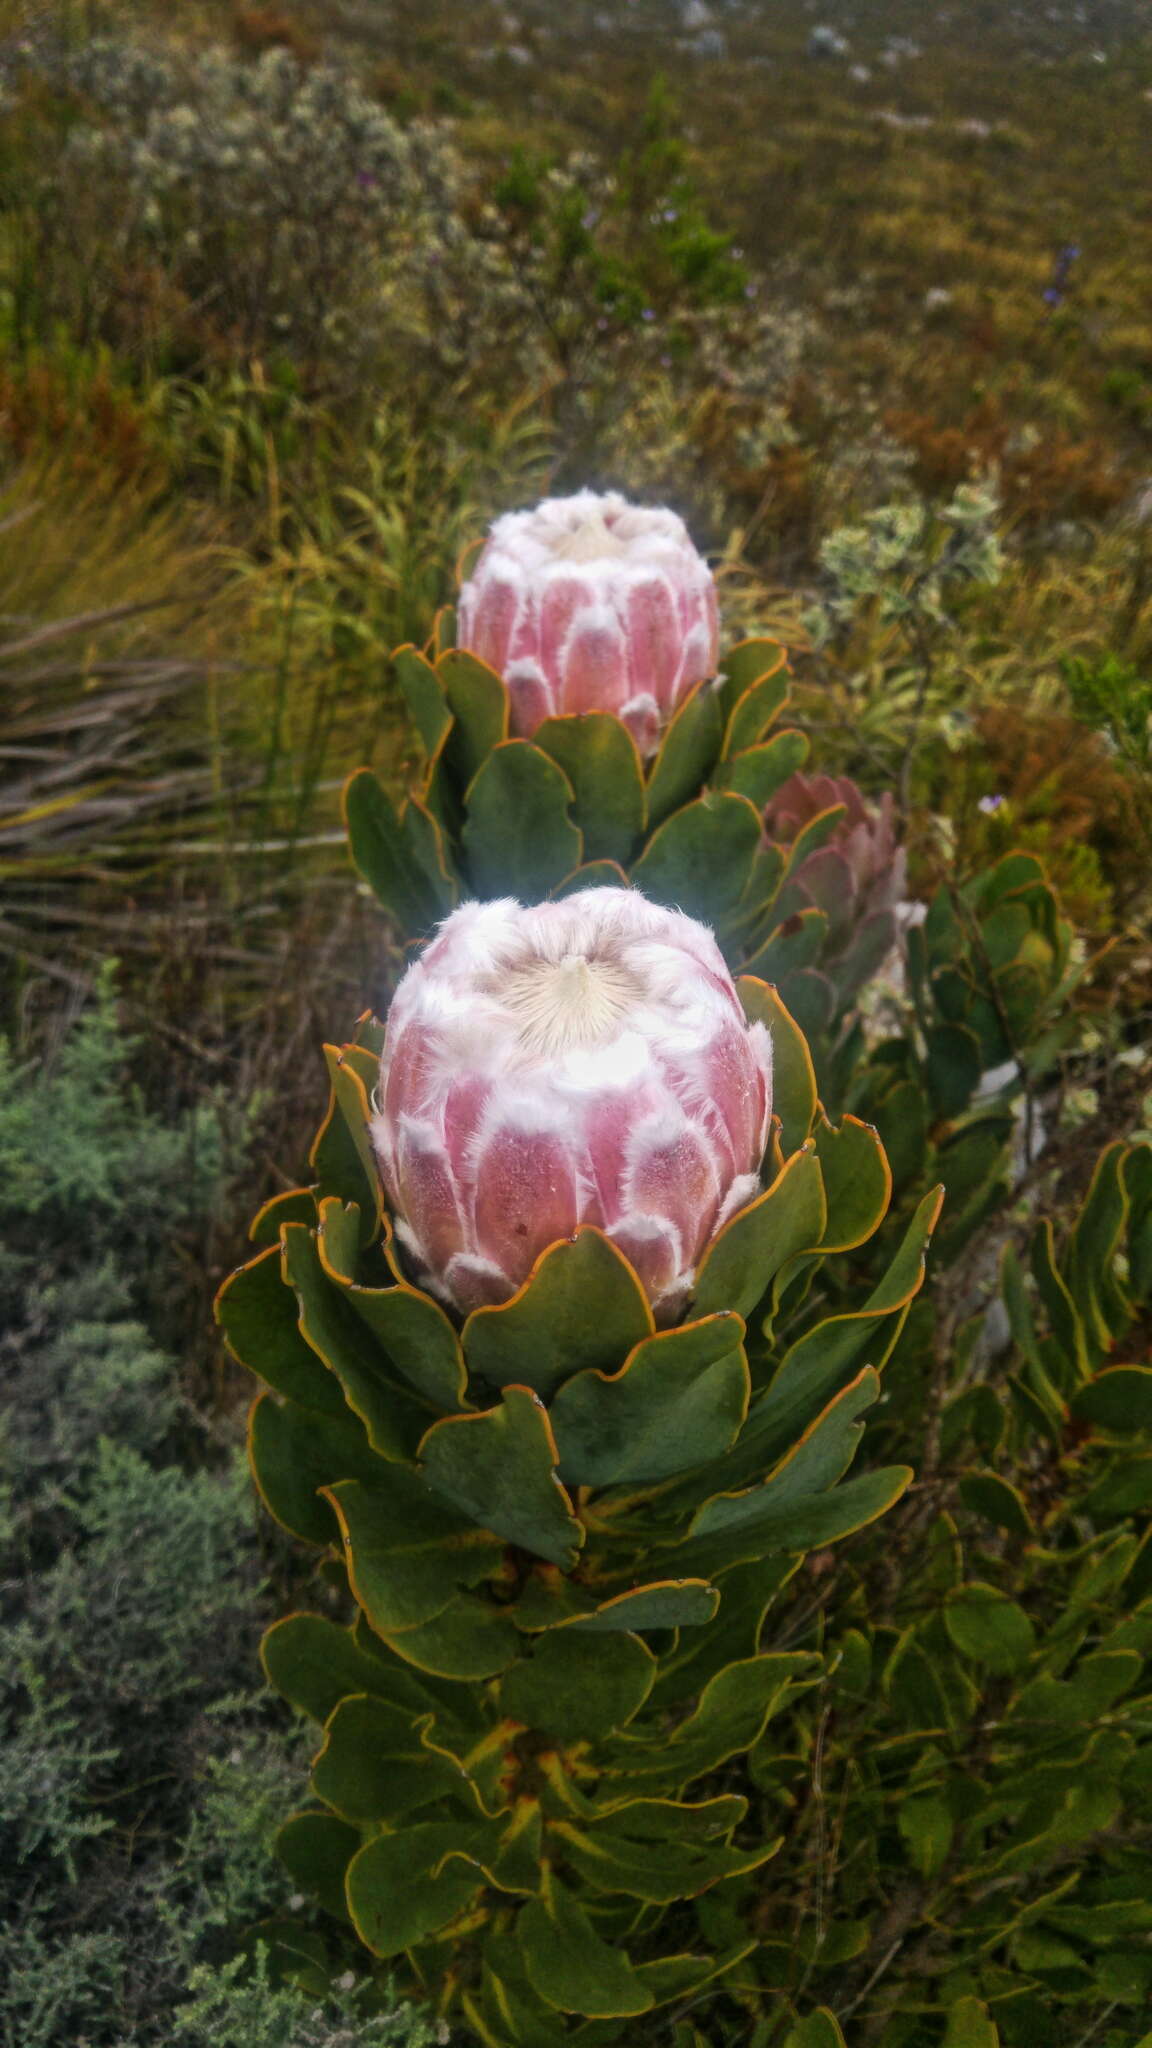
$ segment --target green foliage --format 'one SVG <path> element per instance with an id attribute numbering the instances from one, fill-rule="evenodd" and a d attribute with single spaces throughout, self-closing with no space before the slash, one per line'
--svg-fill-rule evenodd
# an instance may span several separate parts
<path id="1" fill-rule="evenodd" d="M 234 1453 L 212 1440 L 151 1328 L 175 1279 L 176 1247 L 152 1220 L 168 1198 L 182 1227 L 220 1200 L 228 1156 L 212 1106 L 170 1122 L 150 1111 L 129 1076 L 133 1047 L 118 1028 L 111 981 L 64 1039 L 53 1066 L 34 1073 L 4 1053 L 0 1132 L 8 1178 L 0 1187 L 0 1220 L 7 1248 L 0 1361 L 6 1419 L 0 1445 L 0 1529 L 6 1593 L 0 1640 L 0 2039 L 6 2048 L 52 2048 L 81 2039 L 98 2048 L 279 2039 L 336 2048 L 354 2018 L 384 2043 L 429 2039 L 376 1991 L 372 2007 L 340 1992 L 305 2005 L 291 1983 L 227 1960 L 254 1922 L 287 1903 L 287 1886 L 270 1875 L 269 1843 L 297 1797 L 304 1767 L 296 1744 L 253 1692 L 253 1638 L 266 1604 L 248 1493 Z"/>
<path id="2" fill-rule="evenodd" d="M 918 1290 L 938 1199 L 923 1204 L 886 1272 L 839 1318 L 811 1288 L 822 1245 L 842 1249 L 869 1239 L 884 1213 L 890 1181 L 876 1137 L 860 1125 L 829 1126 L 797 1087 L 788 1120 L 797 1145 L 760 1201 L 730 1221 L 702 1267 L 694 1319 L 659 1334 L 627 1261 L 594 1229 L 552 1246 L 510 1304 L 475 1311 L 460 1330 L 407 1283 L 386 1223 L 382 1248 L 394 1272 L 391 1290 L 368 1281 L 381 1255 L 350 1192 L 369 1198 L 358 1137 L 374 1060 L 353 1044 L 334 1067 L 331 1109 L 313 1154 L 314 1241 L 295 1195 L 279 1241 L 225 1284 L 218 1311 L 234 1352 L 272 1385 L 253 1415 L 252 1466 L 265 1502 L 290 1531 L 325 1546 L 335 1533 L 359 1617 L 352 1632 L 319 1615 L 289 1618 L 265 1639 L 267 1671 L 288 1698 L 325 1721 L 312 1789 L 324 1806 L 289 1822 L 280 1844 L 295 1878 L 386 1963 L 407 1953 L 422 1977 L 460 1979 L 461 2011 L 483 2039 L 568 2039 L 567 2013 L 605 2023 L 656 2010 L 740 1966 L 751 1943 L 737 1928 L 716 1957 L 677 1902 L 742 1896 L 747 1879 L 780 1848 L 749 1831 L 747 1793 L 708 1800 L 703 1785 L 758 1743 L 767 1722 L 821 1675 L 818 1655 L 760 1650 L 759 1629 L 773 1586 L 788 1582 L 797 1550 L 835 1543 L 891 1508 L 910 1477 L 902 1465 L 841 1482 L 880 1390 L 879 1372 Z M 300 1338 L 343 1389 L 349 1412 L 336 1416 L 300 1350 Z M 752 980 L 744 985 L 753 1015 L 774 998 Z"/>
<path id="3" fill-rule="evenodd" d="M 775 903 L 788 872 L 786 860 L 764 858 L 759 810 L 807 751 L 803 736 L 791 730 L 766 738 L 790 698 L 783 653 L 776 642 L 758 639 L 731 649 L 721 690 L 700 689 L 685 701 L 645 771 L 624 728 L 605 714 L 554 717 L 530 741 L 509 739 L 508 693 L 502 679 L 469 652 L 402 647 L 394 657 L 397 681 L 425 747 L 426 761 L 406 800 L 398 804 L 366 770 L 352 777 L 344 793 L 352 860 L 403 931 L 424 930 L 465 894 L 539 896 L 626 873 L 650 896 L 713 922 L 730 959 L 759 973 L 775 930 L 790 914 Z"/>

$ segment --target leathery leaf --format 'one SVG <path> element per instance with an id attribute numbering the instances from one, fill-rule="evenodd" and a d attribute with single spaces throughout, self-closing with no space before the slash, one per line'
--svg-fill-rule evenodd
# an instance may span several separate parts
<path id="1" fill-rule="evenodd" d="M 475 1586 L 501 1566 L 503 1541 L 439 1499 L 416 1473 L 397 1465 L 386 1470 L 374 1486 L 354 1478 L 331 1486 L 328 1494 L 339 1519 L 351 1584 L 356 1598 L 378 1633 L 385 1637 L 428 1622 L 454 1602 L 460 1588 Z"/>
<path id="2" fill-rule="evenodd" d="M 609 1376 L 595 1370 L 577 1375 L 560 1388 L 550 1412 L 562 1477 L 570 1484 L 597 1486 L 662 1479 L 726 1451 L 746 1417 L 751 1382 L 742 1347 L 744 1326 L 740 1316 L 724 1312 L 648 1338 L 633 1351 L 619 1372 Z"/>
<path id="3" fill-rule="evenodd" d="M 533 735 L 533 743 L 553 760 L 569 781 L 573 794 L 571 817 L 583 836 L 585 862 L 606 859 L 626 863 L 645 827 L 646 810 L 642 767 L 634 740 L 618 719 L 600 711 L 545 719 Z"/>
<path id="4" fill-rule="evenodd" d="M 310 1543 L 328 1546 L 337 1536 L 332 1513 L 321 1493 L 332 1481 L 352 1473 L 365 1475 L 378 1469 L 379 1461 L 371 1450 L 361 1423 L 345 1409 L 343 1416 L 321 1415 L 266 1393 L 255 1402 L 249 1417 L 248 1446 L 250 1466 L 259 1492 L 271 1515 L 293 1534 Z"/>
<path id="5" fill-rule="evenodd" d="M 347 1902 L 358 1934 L 372 1952 L 385 1959 L 396 1956 L 445 1926 L 474 1896 L 485 1879 L 473 1853 L 485 1840 L 485 1830 L 455 1821 L 423 1821 L 377 1837 L 362 1848 L 350 1864 L 346 1879 Z"/>
<path id="6" fill-rule="evenodd" d="M 568 815 L 574 797 L 571 785 L 554 760 L 529 741 L 518 739 L 501 742 L 487 757 L 468 789 L 463 845 L 474 890 L 481 898 L 510 894 L 530 902 L 546 894 L 583 861 L 583 837 Z"/>
<path id="7" fill-rule="evenodd" d="M 761 1299 L 774 1278 L 791 1258 L 820 1244 L 825 1225 L 825 1197 L 820 1165 L 810 1141 L 788 1159 L 770 1187 L 727 1222 L 709 1248 L 699 1271 L 694 1298 L 695 1311 L 705 1314 L 727 1308 L 747 1317 Z"/>
<path id="8" fill-rule="evenodd" d="M 752 1748 L 767 1722 L 796 1688 L 816 1681 L 823 1663 L 819 1655 L 798 1652 L 760 1655 L 731 1664 L 709 1680 L 692 1715 L 673 1729 L 663 1742 L 654 1746 L 650 1736 L 621 1733 L 606 1751 L 606 1768 L 601 1791 L 608 1798 L 618 1782 L 621 1790 L 648 1785 L 654 1789 L 679 1788 Z"/>
<path id="9" fill-rule="evenodd" d="M 530 1388 L 547 1400 L 573 1374 L 585 1369 L 616 1370 L 635 1346 L 654 1331 L 651 1309 L 631 1265 L 599 1230 L 584 1226 L 572 1238 L 559 1241 L 542 1254 L 524 1286 L 506 1304 L 475 1310 L 466 1321 L 461 1338 L 470 1370 L 496 1387 L 512 1383 Z M 589 1302 L 596 1302 L 596 1314 L 589 1315 Z"/>
<path id="10" fill-rule="evenodd" d="M 723 791 L 710 791 L 674 813 L 654 832 L 631 874 L 634 885 L 659 903 L 684 910 L 706 922 L 715 923 L 736 907 L 749 878 L 762 833 L 759 811 L 745 796 Z"/>
<path id="11" fill-rule="evenodd" d="M 585 1536 L 557 1473 L 556 1444 L 544 1405 L 529 1387 L 505 1386 L 499 1405 L 478 1414 L 447 1418 L 434 1424 L 420 1443 L 421 1472 L 434 1493 L 479 1525 L 565 1570 L 574 1567 Z"/>
<path id="12" fill-rule="evenodd" d="M 404 1283 L 380 1289 L 356 1285 L 334 1257 L 333 1238 L 337 1221 L 335 1202 L 322 1203 L 318 1248 L 322 1269 L 382 1348 L 391 1369 L 415 1391 L 437 1407 L 451 1411 L 467 1406 L 467 1375 L 459 1339 L 447 1314 L 430 1296 Z"/>
<path id="13" fill-rule="evenodd" d="M 821 1247 L 826 1251 L 838 1251 L 856 1247 L 872 1235 L 886 1212 L 891 1193 L 891 1171 L 876 1129 L 847 1114 L 838 1127 L 821 1118 L 817 1121 L 814 1138 L 827 1200 L 827 1221 Z"/>
<path id="14" fill-rule="evenodd" d="M 500 1683 L 500 1712 L 562 1742 L 598 1740 L 626 1724 L 641 1709 L 652 1687 L 657 1669 L 655 1657 L 639 1637 L 627 1631 L 601 1635 L 555 1630 L 538 1637 L 531 1653 L 512 1666 Z"/>
<path id="15" fill-rule="evenodd" d="M 649 2011 L 656 2001 L 619 1947 L 607 1945 L 574 1895 L 546 1864 L 540 1898 L 530 1900 L 521 1913 L 517 1929 L 527 1975 L 537 1994 L 558 2010 L 593 2017 L 628 2017 Z"/>
<path id="16" fill-rule="evenodd" d="M 324 1269 L 315 1235 L 301 1224 L 284 1226 L 284 1269 L 300 1304 L 300 1327 L 307 1340 L 343 1388 L 348 1404 L 363 1422 L 372 1447 L 388 1460 L 409 1459 L 428 1420 L 426 1407 L 391 1374 L 390 1363 L 363 1320 L 352 1309 L 343 1290 Z"/>
<path id="17" fill-rule="evenodd" d="M 784 1005 L 776 989 L 755 976 L 742 974 L 736 985 L 747 1019 L 764 1023 L 772 1045 L 773 1077 L 773 1115 L 780 1120 L 782 1149 L 786 1157 L 799 1148 L 809 1136 L 819 1102 L 814 1068 L 806 1039 Z"/>
<path id="18" fill-rule="evenodd" d="M 459 1798 L 464 1787 L 459 1772 L 446 1757 L 425 1748 L 410 1715 L 375 1697 L 354 1694 L 338 1703 L 327 1724 L 324 1743 L 313 1765 L 312 1783 L 316 1795 L 348 1821 L 359 1824 L 382 1821 L 393 1822 L 433 1801 L 445 1797 Z"/>

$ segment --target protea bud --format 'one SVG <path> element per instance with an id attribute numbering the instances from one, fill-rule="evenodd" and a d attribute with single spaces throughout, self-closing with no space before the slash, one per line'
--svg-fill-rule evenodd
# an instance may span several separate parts
<path id="1" fill-rule="evenodd" d="M 835 986 L 838 1005 L 843 1008 L 884 961 L 899 937 L 907 876 L 906 852 L 897 844 L 892 796 L 887 791 L 873 807 L 851 778 L 795 773 L 781 786 L 764 813 L 768 838 L 789 845 L 816 815 L 842 804 L 846 813 L 827 842 L 806 857 L 790 877 L 775 907 L 782 916 L 814 906 L 824 913 L 829 923 L 818 966 Z"/>
<path id="2" fill-rule="evenodd" d="M 510 899 L 467 904 L 453 913 L 401 982 L 390 1010 L 372 1136 L 397 1229 L 420 1283 L 463 1312 L 510 1297 L 546 1247 L 584 1224 L 599 1226 L 631 1262 L 662 1324 L 675 1320 L 689 1296 L 699 1256 L 724 1220 L 755 1196 L 771 1106 L 770 1046 L 763 1024 L 748 1024 L 721 954 L 706 927 L 630 891 L 602 887 L 528 908 Z"/>
<path id="3" fill-rule="evenodd" d="M 458 614 L 458 641 L 503 675 L 510 691 L 513 731 L 527 738 L 548 715 L 597 711 L 613 712 L 629 727 L 643 755 L 653 752 L 662 728 L 691 687 L 715 674 L 718 656 L 717 601 L 711 574 L 676 513 L 628 504 L 621 494 L 585 492 L 545 501 L 531 511 L 505 515 L 495 522 L 470 580 L 461 589 Z"/>

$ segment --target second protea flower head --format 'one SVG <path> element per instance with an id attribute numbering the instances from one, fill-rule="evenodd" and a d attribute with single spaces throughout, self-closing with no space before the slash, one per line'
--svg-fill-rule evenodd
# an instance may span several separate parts
<path id="1" fill-rule="evenodd" d="M 470 579 L 462 586 L 458 615 L 458 641 L 505 677 L 511 697 L 513 731 L 528 737 L 548 715 L 597 711 L 613 712 L 629 727 L 643 755 L 653 752 L 663 727 L 689 690 L 716 673 L 718 654 L 717 602 L 713 578 L 679 517 L 669 510 L 634 506 L 617 493 L 584 492 L 544 501 L 532 511 L 507 514 L 496 521 Z"/>
<path id="2" fill-rule="evenodd" d="M 603 888 L 527 908 L 510 899 L 465 905 L 451 915 L 402 980 L 390 1011 L 372 1134 L 398 1234 L 420 1281 L 462 1312 L 510 1298 L 546 1247 L 584 1224 L 598 1225 L 631 1261 L 661 1323 L 675 1320 L 689 1296 L 698 1259 L 721 1223 L 755 1196 L 771 1110 L 770 1047 L 763 1025 L 747 1023 L 723 958 L 706 927 L 628 890 Z"/>
<path id="3" fill-rule="evenodd" d="M 906 853 L 898 842 L 893 797 L 886 791 L 877 804 L 870 804 L 852 778 L 795 773 L 782 785 L 764 813 L 767 836 L 789 845 L 814 818 L 838 805 L 845 810 L 830 839 L 799 863 L 776 902 L 780 916 L 813 906 L 824 912 L 829 924 L 819 967 L 835 987 L 837 1006 L 842 1008 L 878 968 L 897 942 L 904 920 L 907 867 Z"/>

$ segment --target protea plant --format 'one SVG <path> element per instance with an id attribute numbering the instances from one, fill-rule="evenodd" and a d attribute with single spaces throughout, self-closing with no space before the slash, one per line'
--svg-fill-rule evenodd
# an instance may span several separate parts
<path id="1" fill-rule="evenodd" d="M 223 1288 L 218 1313 L 234 1351 L 268 1383 L 251 1416 L 251 1460 L 264 1501 L 289 1531 L 331 1552 L 324 1578 L 347 1586 L 345 1615 L 295 1614 L 272 1628 L 263 1653 L 271 1682 L 323 1727 L 310 1807 L 285 1826 L 279 1848 L 295 1879 L 330 1915 L 326 1968 L 346 1968 L 348 1928 L 404 1982 L 493 2048 L 637 2042 L 640 2017 L 723 1985 L 754 2008 L 756 1930 L 746 1880 L 775 1854 L 738 1773 L 774 1713 L 823 1668 L 813 1651 L 774 1647 L 766 1616 L 805 1548 L 830 1544 L 890 1507 L 911 1476 L 898 1466 L 842 1482 L 922 1268 L 937 1198 L 919 1207 L 885 1276 L 850 1316 L 813 1314 L 812 1278 L 825 1254 L 859 1245 L 882 1219 L 891 1180 L 876 1132 L 847 1116 L 837 1129 L 821 1116 L 804 1041 L 772 990 L 750 978 L 735 985 L 708 930 L 631 892 L 605 887 L 534 905 L 471 903 L 450 916 L 402 980 L 386 1029 L 366 1021 L 356 1043 L 329 1053 L 334 1094 L 312 1156 L 313 1184 L 275 1199 L 254 1223 L 258 1255 Z M 267 1931 L 282 1968 L 315 1977 L 324 1957 L 280 1926 Z"/>
<path id="2" fill-rule="evenodd" d="M 717 601 L 712 576 L 676 513 L 632 505 L 619 494 L 585 491 L 498 519 L 459 598 L 458 641 L 503 677 L 509 689 L 512 731 L 529 738 L 545 718 L 561 714 L 607 711 L 619 717 L 647 758 L 678 705 L 693 687 L 716 675 L 718 651 Z"/>
<path id="3" fill-rule="evenodd" d="M 586 1223 L 598 1226 L 629 1258 L 661 1325 L 683 1310 L 704 1244 L 755 1194 L 771 1106 L 770 1047 L 764 1024 L 748 1022 L 712 935 L 695 921 L 647 902 L 638 892 L 601 887 L 527 909 L 507 899 L 457 909 L 401 982 L 390 1012 L 371 1133 L 401 1240 L 421 1284 L 461 1311 L 510 1298 L 546 1247 Z"/>
<path id="4" fill-rule="evenodd" d="M 830 823 L 815 845 L 789 864 L 788 874 L 772 908 L 779 923 L 798 917 L 812 932 L 809 958 L 790 976 L 788 994 L 810 1030 L 826 1027 L 838 1019 L 891 953 L 900 936 L 907 881 L 907 856 L 897 840 L 893 797 L 889 791 L 871 804 L 851 778 L 798 772 L 790 776 L 767 805 L 764 816 L 765 838 L 790 850 L 801 846 L 819 819 Z"/>

